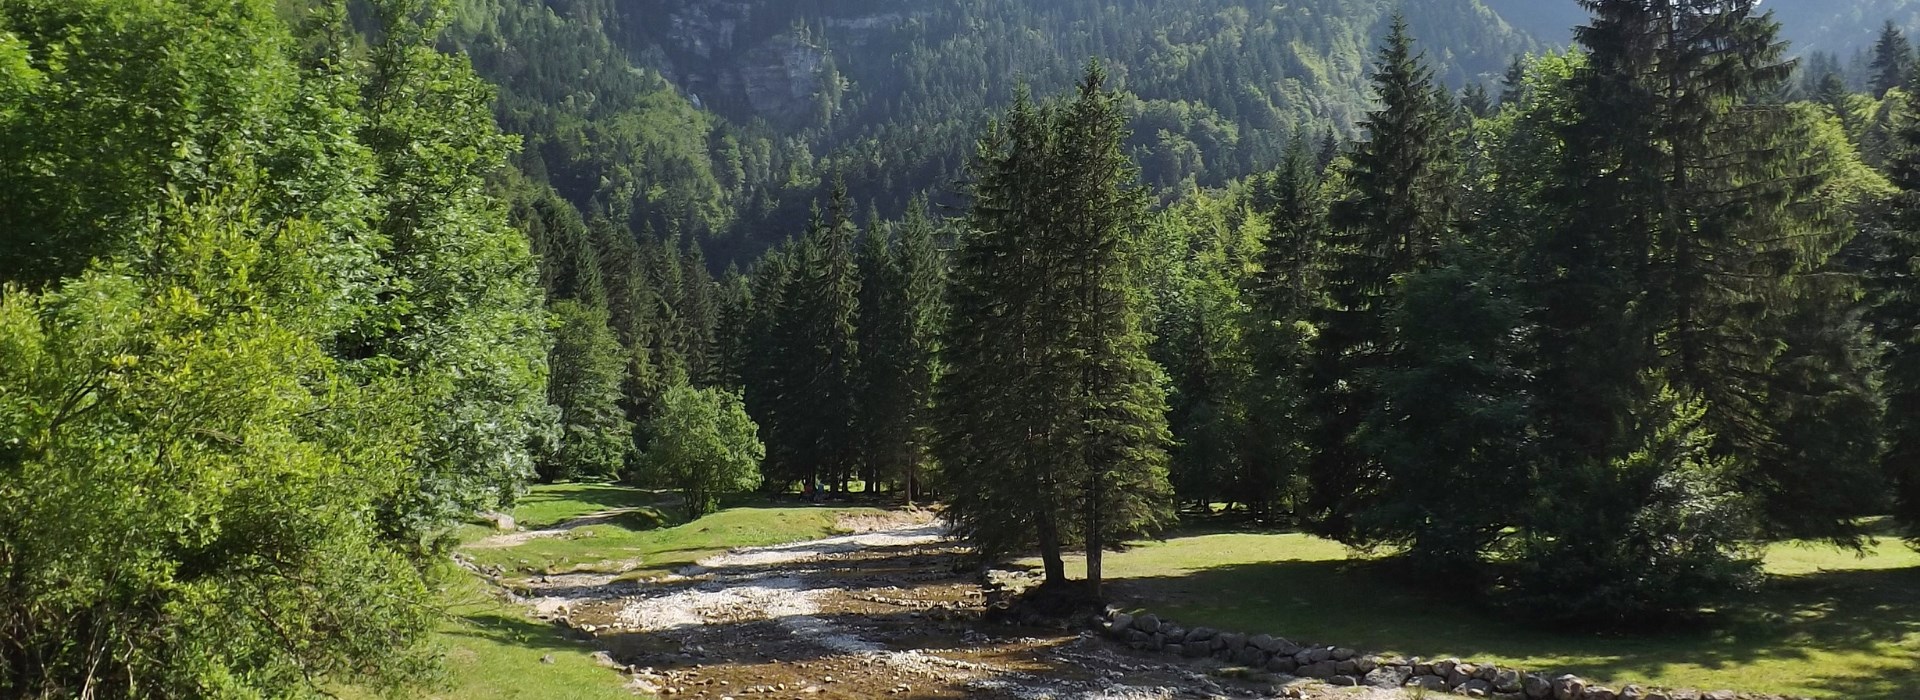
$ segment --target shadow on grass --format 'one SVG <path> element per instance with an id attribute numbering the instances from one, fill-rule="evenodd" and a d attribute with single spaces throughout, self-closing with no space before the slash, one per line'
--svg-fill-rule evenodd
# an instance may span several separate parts
<path id="1" fill-rule="evenodd" d="M 540 652 L 576 652 L 582 649 L 581 639 L 574 636 L 572 632 L 551 623 L 543 622 L 522 616 L 515 611 L 488 611 L 462 614 L 442 632 L 448 637 L 473 639 Z"/>
<path id="2" fill-rule="evenodd" d="M 1729 686 L 1741 679 L 1759 679 L 1843 698 L 1905 698 L 1920 681 L 1920 649 L 1907 638 L 1920 632 L 1920 568 L 1830 571 L 1773 579 L 1760 591 L 1696 629 L 1648 634 L 1599 634 L 1520 623 L 1396 578 L 1381 561 L 1285 561 L 1222 565 L 1177 576 L 1132 578 L 1114 583 L 1113 593 L 1187 623 L 1417 655 L 1510 659 L 1535 670 L 1574 673 L 1611 682 L 1646 682 L 1685 664 L 1724 672 Z M 1838 654 L 1871 666 L 1863 668 L 1815 652 Z"/>

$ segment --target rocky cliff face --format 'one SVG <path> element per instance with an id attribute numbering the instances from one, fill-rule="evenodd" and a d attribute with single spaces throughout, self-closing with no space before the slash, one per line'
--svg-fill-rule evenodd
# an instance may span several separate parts
<path id="1" fill-rule="evenodd" d="M 834 47 L 857 47 L 894 30 L 911 16 L 903 0 L 827 3 L 804 10 L 789 0 L 663 0 L 629 18 L 645 22 L 643 28 L 664 51 L 670 76 L 705 104 L 735 117 L 761 117 L 777 123 L 805 119 L 816 110 Z"/>

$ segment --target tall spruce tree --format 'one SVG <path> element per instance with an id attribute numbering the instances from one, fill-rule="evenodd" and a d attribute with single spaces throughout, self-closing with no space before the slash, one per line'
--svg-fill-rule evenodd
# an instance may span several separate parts
<path id="1" fill-rule="evenodd" d="M 1395 346 L 1387 321 L 1392 311 L 1394 278 L 1430 266 L 1454 224 L 1457 181 L 1455 123 L 1450 99 L 1415 52 L 1406 19 L 1397 15 L 1378 57 L 1372 79 L 1380 106 L 1362 121 L 1362 139 L 1352 147 L 1344 174 L 1348 191 L 1332 207 L 1325 286 L 1328 297 L 1317 318 L 1319 328 L 1308 373 L 1309 407 L 1317 422 L 1310 439 L 1308 510 L 1314 529 L 1339 538 L 1350 534 L 1353 516 L 1365 507 L 1369 485 L 1377 483 L 1378 467 L 1352 441 L 1378 397 L 1373 388 L 1374 375 L 1388 360 Z"/>
<path id="2" fill-rule="evenodd" d="M 1871 63 L 1873 95 L 1877 98 L 1883 98 L 1890 90 L 1905 85 L 1913 65 L 1913 47 L 1897 24 L 1888 19 L 1874 46 Z"/>
<path id="3" fill-rule="evenodd" d="M 958 527 L 991 557 L 1037 543 L 1049 585 L 1066 582 L 1061 550 L 1077 541 L 1086 545 L 1089 594 L 1099 596 L 1102 551 L 1113 538 L 1161 525 L 1168 515 L 1164 376 L 1147 357 L 1135 248 L 1146 205 L 1135 167 L 1122 149 L 1126 136 L 1125 119 L 1099 65 L 1092 64 L 1073 102 L 1055 107 L 1037 108 L 1022 94 L 1002 125 L 983 138 L 974 171 L 969 227 L 954 273 L 954 313 L 947 334 L 949 373 L 941 385 L 943 429 L 936 443 L 952 497 L 950 512 Z"/>
<path id="4" fill-rule="evenodd" d="M 1886 450 L 1882 458 L 1882 469 L 1894 487 L 1898 515 L 1911 531 L 1920 531 L 1920 122 L 1910 122 L 1897 134 L 1895 156 L 1889 163 L 1889 174 L 1898 191 L 1893 198 L 1888 224 L 1873 231 L 1866 280 L 1871 306 L 1868 318 L 1881 347 L 1880 365 L 1883 369 L 1886 416 L 1884 435 Z M 1920 108 L 1920 96 L 1909 95 L 1909 109 Z"/>
<path id="5" fill-rule="evenodd" d="M 1245 469 L 1239 483 L 1245 500 L 1258 517 L 1273 517 L 1293 490 L 1293 483 L 1303 474 L 1308 454 L 1304 426 L 1310 424 L 1303 395 L 1314 311 L 1320 303 L 1326 209 L 1321 176 L 1303 131 L 1296 130 L 1280 168 L 1256 183 L 1253 206 L 1266 220 L 1266 233 L 1257 258 L 1259 271 L 1248 280 L 1249 326 L 1245 334 L 1253 376 L 1246 386 L 1248 412 Z"/>
<path id="6" fill-rule="evenodd" d="M 873 491 L 885 480 L 895 480 L 902 471 L 909 435 L 906 420 L 905 351 L 906 331 L 903 309 L 904 283 L 891 243 L 892 229 L 870 214 L 870 222 L 859 245 L 857 263 L 860 279 L 860 322 L 858 328 L 860 355 L 858 376 L 861 453 L 859 461 L 865 488 Z"/>
<path id="7" fill-rule="evenodd" d="M 923 473 L 930 459 L 929 446 L 932 436 L 931 415 L 934 380 L 938 373 L 939 334 L 945 320 L 946 260 L 935 238 L 935 224 L 928 216 L 926 199 L 917 197 L 910 202 L 895 251 L 901 280 L 899 310 L 905 334 L 898 351 L 903 370 L 904 420 L 909 432 L 902 474 L 905 497 L 910 503 L 924 490 Z"/>
<path id="8" fill-rule="evenodd" d="M 790 451 L 795 477 L 822 481 L 837 491 L 845 493 L 859 459 L 858 314 L 860 283 L 854 249 L 857 231 L 851 219 L 851 204 L 843 184 L 835 183 L 825 219 L 816 216 L 811 229 L 796 253 L 794 270 L 784 302 L 786 311 L 779 317 L 781 349 L 789 366 L 772 419 L 786 449 Z"/>

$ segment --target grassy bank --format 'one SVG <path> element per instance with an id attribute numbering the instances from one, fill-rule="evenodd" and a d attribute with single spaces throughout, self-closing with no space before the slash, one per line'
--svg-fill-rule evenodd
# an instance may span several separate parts
<path id="1" fill-rule="evenodd" d="M 1146 543 L 1106 560 L 1106 574 L 1121 580 L 1116 592 L 1184 623 L 1286 636 L 1432 658 L 1454 656 L 1544 670 L 1568 671 L 1604 681 L 1874 700 L 1907 698 L 1920 683 L 1920 556 L 1898 541 L 1881 541 L 1862 556 L 1825 546 L 1789 542 L 1770 547 L 1766 562 L 1770 576 L 1765 588 L 1703 629 L 1663 634 L 1610 635 L 1516 623 L 1388 576 L 1375 562 L 1356 557 L 1336 543 L 1300 534 L 1207 534 Z"/>

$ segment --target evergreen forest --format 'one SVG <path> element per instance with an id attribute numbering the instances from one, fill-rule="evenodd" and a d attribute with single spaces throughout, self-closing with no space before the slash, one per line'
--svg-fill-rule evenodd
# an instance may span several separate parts
<path id="1" fill-rule="evenodd" d="M 1920 99 L 1913 41 L 1920 3 L 1728 0 L 1433 0 L 1156 0 L 904 3 L 893 0 L 0 0 L 0 698 L 252 698 L 414 694 L 445 680 L 442 598 L 472 523 L 510 511 L 538 484 L 615 484 L 673 495 L 671 516 L 692 523 L 747 497 L 928 506 L 979 567 L 1032 558 L 1038 595 L 1090 610 L 1108 599 L 1106 556 L 1197 522 L 1326 538 L 1471 607 L 1624 634 L 1703 620 L 1764 582 L 1763 547 L 1787 539 L 1863 553 L 1881 537 L 1920 539 Z"/>

